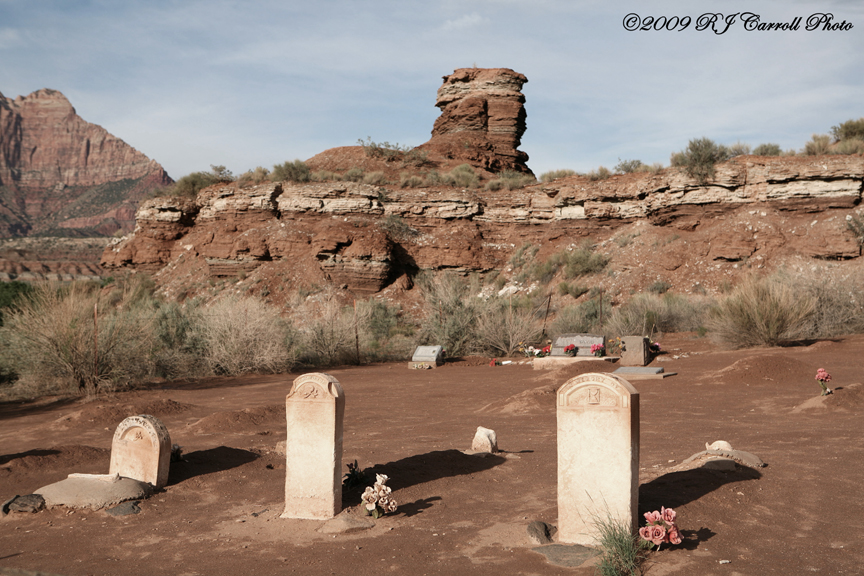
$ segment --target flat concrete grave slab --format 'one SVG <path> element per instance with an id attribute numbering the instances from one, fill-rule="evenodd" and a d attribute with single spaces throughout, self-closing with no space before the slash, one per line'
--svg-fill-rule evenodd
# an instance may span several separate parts
<path id="1" fill-rule="evenodd" d="M 99 509 L 126 501 L 144 499 L 151 495 L 153 490 L 151 483 L 141 481 L 129 478 L 116 476 L 115 479 L 110 479 L 109 475 L 95 475 L 71 474 L 68 478 L 38 489 L 36 493 L 42 495 L 47 506 L 64 506 L 72 508 L 88 508 Z"/>
<path id="2" fill-rule="evenodd" d="M 604 361 L 609 362 L 614 362 L 618 360 L 618 356 L 606 356 L 602 357 L 588 356 L 584 357 L 554 356 L 548 356 L 546 357 L 536 358 L 532 361 L 533 369 L 535 370 L 554 369 L 559 368 L 580 362 Z"/>
<path id="3" fill-rule="evenodd" d="M 436 368 L 444 363 L 442 346 L 418 346 L 415 350 L 408 368 L 415 369 L 421 369 Z"/>
<path id="4" fill-rule="evenodd" d="M 665 373 L 663 367 L 620 367 L 613 372 L 614 374 L 626 377 L 628 379 L 638 380 L 643 379 L 662 379 L 671 376 L 678 375 L 675 372 Z"/>
<path id="5" fill-rule="evenodd" d="M 578 348 L 576 356 L 580 357 L 593 356 L 591 349 L 592 345 L 596 344 L 605 345 L 605 336 L 592 334 L 575 334 L 564 334 L 557 337 L 554 342 L 551 349 L 550 356 L 563 357 L 569 356 L 563 351 L 567 346 L 572 344 Z"/>

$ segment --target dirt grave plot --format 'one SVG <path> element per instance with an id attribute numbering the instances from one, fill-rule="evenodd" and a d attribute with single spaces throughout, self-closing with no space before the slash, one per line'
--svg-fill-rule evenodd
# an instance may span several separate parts
<path id="1" fill-rule="evenodd" d="M 258 574 L 593 574 L 593 567 L 557 567 L 536 551 L 526 529 L 534 520 L 557 526 L 556 389 L 585 367 L 536 372 L 527 364 L 489 367 L 489 359 L 468 358 L 428 371 L 408 370 L 404 362 L 326 370 L 340 381 L 346 396 L 342 469 L 357 460 L 371 486 L 376 474 L 387 474 L 399 509 L 362 528 L 361 487 L 343 490 L 344 517 L 338 526 L 324 521 L 280 519 L 285 497 L 285 457 L 276 452 L 276 443 L 285 439 L 284 402 L 294 374 L 166 383 L 156 389 L 117 394 L 91 402 L 44 399 L 31 403 L 0 404 L 0 500 L 4 501 L 74 473 L 106 474 L 113 432 L 129 407 L 152 409 L 170 431 L 172 442 L 183 445 L 183 460 L 171 464 L 167 487 L 139 503 L 140 513 L 114 517 L 102 510 L 53 508 L 36 513 L 13 512 L 0 520 L 0 570 L 30 569 L 69 576 L 89 574 L 241 574 L 253 567 Z M 663 338 L 664 353 L 650 364 L 679 374 L 668 379 L 635 381 L 641 409 L 640 512 L 675 507 L 684 542 L 649 555 L 649 575 L 804 574 L 857 574 L 864 563 L 864 503 L 860 497 L 860 479 L 864 473 L 864 442 L 861 437 L 864 407 L 859 358 L 864 357 L 864 335 L 773 349 L 721 350 L 689 333 Z M 683 466 L 684 461 L 718 439 L 759 457 L 768 465 L 757 469 L 739 465 L 722 469 Z M 496 431 L 500 453 L 484 455 L 465 454 L 479 425 Z M 815 374 L 819 367 L 831 372 L 834 394 L 820 399 Z M 614 371 L 616 364 L 591 366 L 589 371 Z"/>

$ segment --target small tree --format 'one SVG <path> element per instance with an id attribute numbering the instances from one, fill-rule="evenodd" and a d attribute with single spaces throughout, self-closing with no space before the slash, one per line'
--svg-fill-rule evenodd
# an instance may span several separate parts
<path id="1" fill-rule="evenodd" d="M 703 184 L 715 176 L 715 164 L 727 160 L 730 156 L 730 150 L 724 146 L 716 144 L 713 140 L 707 138 L 691 139 L 686 149 L 671 156 L 671 165 L 681 167 L 690 176 L 698 180 Z"/>

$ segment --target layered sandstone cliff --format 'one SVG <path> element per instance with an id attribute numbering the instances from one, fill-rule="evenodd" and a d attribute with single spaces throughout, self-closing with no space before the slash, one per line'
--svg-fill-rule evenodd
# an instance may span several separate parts
<path id="1" fill-rule="evenodd" d="M 109 235 L 119 229 L 131 229 L 138 202 L 154 189 L 172 182 L 161 166 L 101 127 L 87 122 L 77 115 L 71 103 L 58 91 L 43 89 L 26 96 L 9 99 L 0 94 L 0 237 L 19 236 L 37 232 L 45 234 L 58 229 L 76 229 L 85 234 L 100 234 Z"/>
<path id="2" fill-rule="evenodd" d="M 412 189 L 373 186 L 347 182 L 306 184 L 275 183 L 246 188 L 233 184 L 218 185 L 201 192 L 196 200 L 154 199 L 139 208 L 135 233 L 106 248 L 102 265 L 156 271 L 176 263 L 179 258 L 197 258 L 212 277 L 236 276 L 266 265 L 266 270 L 294 271 L 294 281 L 307 284 L 330 282 L 358 293 L 374 293 L 393 283 L 410 287 L 410 279 L 420 270 L 485 271 L 504 268 L 515 249 L 527 242 L 549 251 L 577 244 L 583 239 L 608 240 L 620 229 L 641 224 L 675 230 L 675 240 L 656 254 L 656 269 L 669 271 L 693 266 L 693 282 L 698 282 L 700 266 L 749 261 L 764 263 L 773 258 L 798 254 L 820 259 L 855 259 L 861 248 L 846 228 L 846 217 L 860 204 L 864 179 L 864 157 L 834 156 L 799 158 L 772 158 L 745 156 L 718 166 L 715 179 L 703 185 L 675 168 L 655 173 L 620 175 L 596 182 L 576 176 L 519 190 L 494 192 L 441 187 Z"/>
<path id="3" fill-rule="evenodd" d="M 448 158 L 473 164 L 491 172 L 510 170 L 531 174 L 527 166 L 528 154 L 517 149 L 526 128 L 525 98 L 520 89 L 528 81 L 525 76 L 507 68 L 484 69 L 480 68 L 462 68 L 443 78 L 444 82 L 437 92 L 436 107 L 441 108 L 441 115 L 435 122 L 430 140 L 418 148 L 434 152 Z"/>

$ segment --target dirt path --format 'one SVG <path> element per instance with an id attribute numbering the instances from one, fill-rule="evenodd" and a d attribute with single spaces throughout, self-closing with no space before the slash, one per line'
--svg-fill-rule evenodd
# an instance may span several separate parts
<path id="1" fill-rule="evenodd" d="M 330 370 L 347 392 L 343 465 L 356 459 L 363 468 L 388 474 L 400 511 L 379 519 L 371 530 L 334 535 L 317 532 L 322 522 L 278 519 L 283 504 L 285 460 L 274 449 L 285 433 L 284 399 L 294 375 L 218 378 L 122 394 L 89 402 L 58 400 L 0 406 L 0 500 L 31 492 L 72 472 L 107 473 L 113 428 L 128 414 L 151 413 L 163 420 L 188 461 L 173 464 L 167 488 L 142 504 L 139 515 L 114 518 L 102 511 L 53 509 L 35 514 L 12 513 L 0 522 L 0 570 L 18 568 L 63 574 L 199 575 L 258 574 L 593 574 L 591 567 L 572 569 L 553 566 L 532 550 L 525 529 L 533 519 L 556 524 L 555 389 L 579 372 L 614 370 L 614 364 L 587 362 L 577 368 L 543 372 L 524 365 L 489 367 L 484 359 L 471 359 L 428 371 L 410 371 L 402 363 Z M 668 352 L 653 362 L 679 374 L 668 379 L 632 381 L 641 394 L 641 508 L 675 507 L 686 542 L 651 555 L 650 574 L 857 574 L 864 563 L 864 505 L 859 481 L 864 474 L 864 387 L 848 386 L 863 381 L 864 337 L 858 336 L 795 347 L 731 352 L 716 349 L 709 341 L 686 335 L 672 335 L 661 342 Z M 671 469 L 712 441 L 722 440 L 762 458 L 769 465 L 757 471 L 742 467 L 733 472 Z M 496 430 L 502 454 L 485 458 L 465 455 L 478 424 Z M 828 369 L 839 392 L 820 407 L 792 411 L 817 395 L 816 368 Z M 356 507 L 360 491 L 346 491 L 342 504 Z"/>

